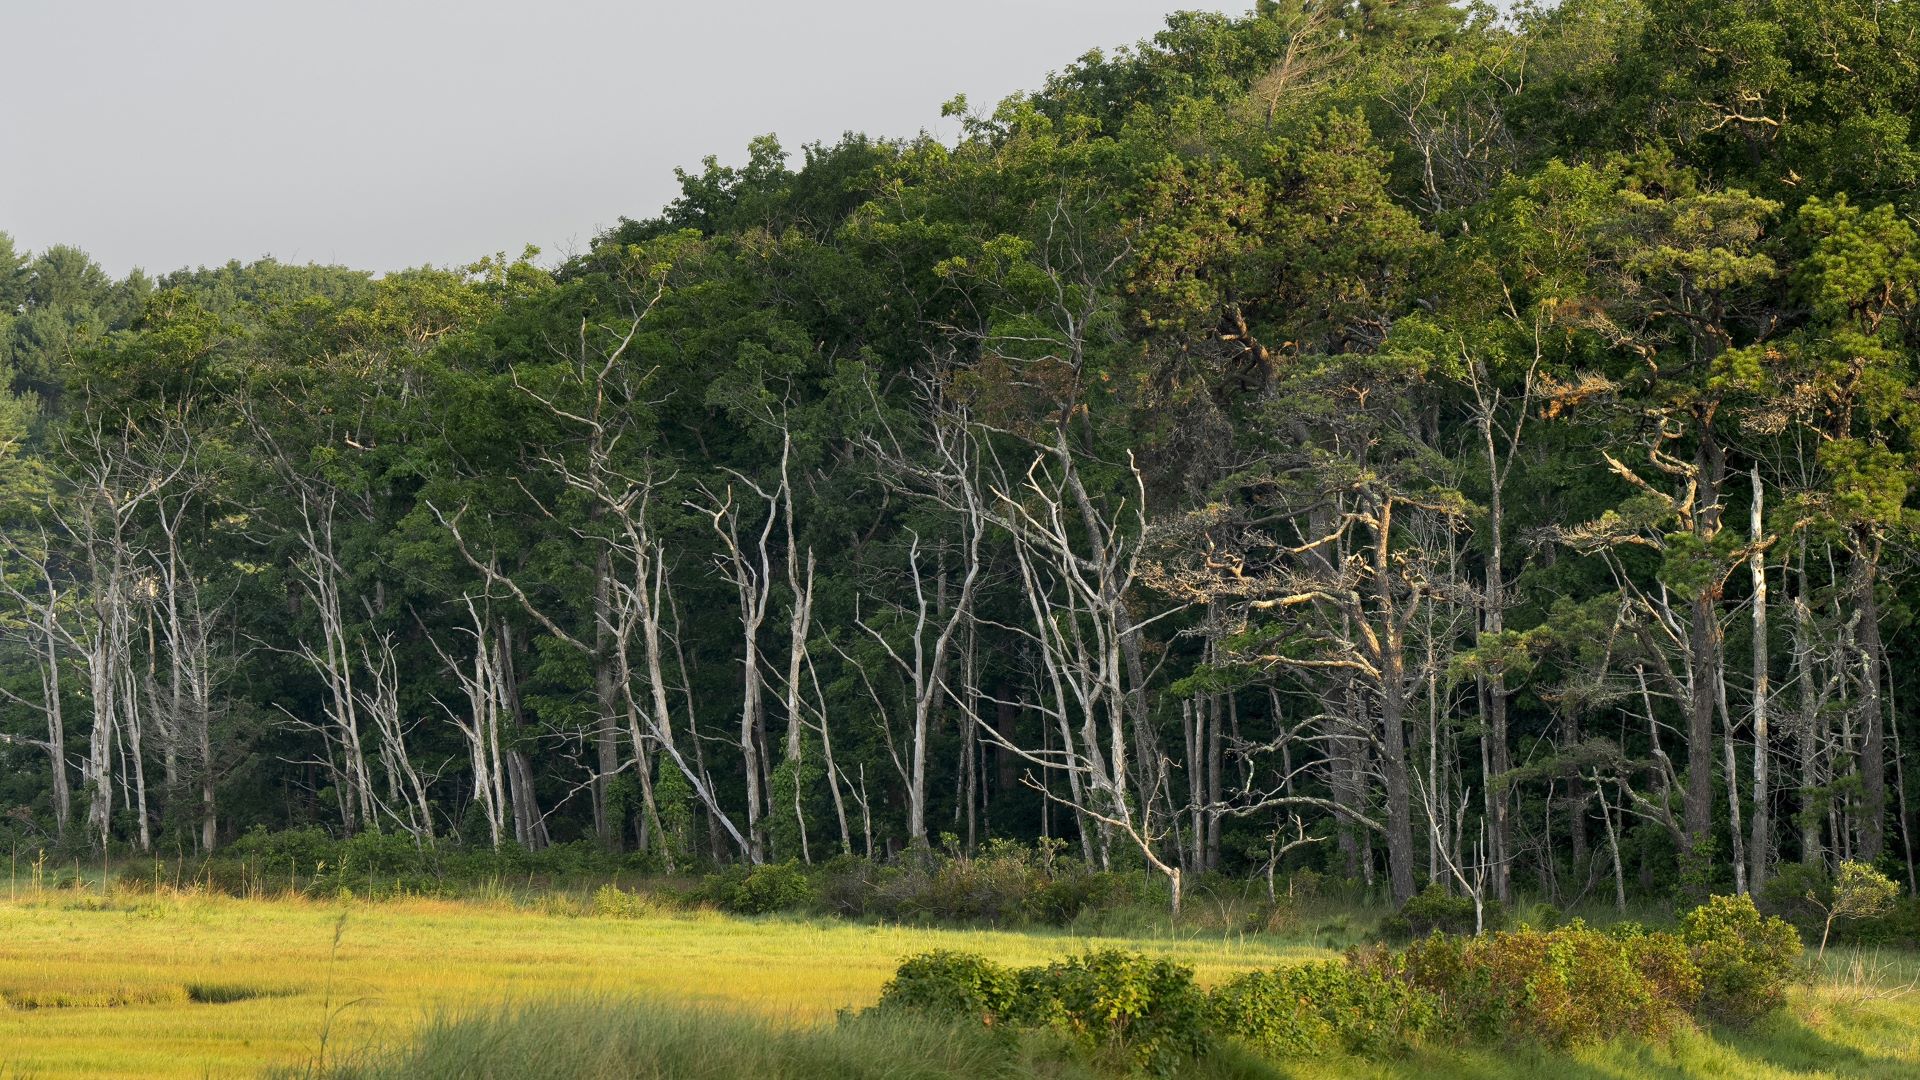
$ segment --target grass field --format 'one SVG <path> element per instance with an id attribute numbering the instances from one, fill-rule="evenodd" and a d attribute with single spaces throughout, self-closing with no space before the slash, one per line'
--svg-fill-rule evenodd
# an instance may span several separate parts
<path id="1" fill-rule="evenodd" d="M 449 1018 L 581 997 L 608 1003 L 633 998 L 760 1016 L 777 1028 L 829 1023 L 838 1009 L 869 1004 L 901 956 L 934 947 L 970 949 L 1009 963 L 1032 963 L 1103 942 L 1178 957 L 1210 983 L 1232 971 L 1331 954 L 1330 950 L 1272 935 L 1178 934 L 1143 926 L 1134 937 L 1102 940 L 1066 934 L 924 929 L 662 912 L 629 919 L 592 916 L 578 898 L 544 903 L 412 900 L 376 904 L 236 899 L 190 894 L 110 898 L 61 889 L 0 905 L 0 1076 L 188 1077 L 254 1075 L 267 1068 L 357 1060 Z M 1700 1076 L 1920 1076 L 1920 997 L 1898 994 L 1917 974 L 1913 957 L 1900 956 L 1846 979 L 1847 955 L 1829 958 L 1835 976 L 1798 992 L 1793 1010 L 1750 1033 L 1686 1032 L 1661 1045 L 1621 1042 L 1558 1058 L 1535 1053 L 1434 1050 L 1388 1063 L 1320 1062 L 1260 1075 L 1486 1078 L 1551 1074 L 1562 1080 Z"/>
<path id="2" fill-rule="evenodd" d="M 314 1059 L 325 1027 L 329 1057 L 398 1039 L 432 1015 L 573 994 L 632 995 L 747 1009 L 784 1021 L 828 1021 L 839 1008 L 869 1004 L 901 956 L 934 947 L 966 948 L 1012 963 L 1032 963 L 1075 950 L 1088 940 L 1071 936 L 747 920 L 703 913 L 606 918 L 470 902 L 410 901 L 350 905 L 195 896 L 131 897 L 112 901 L 65 891 L 0 905 L 0 1074 L 165 1077 L 249 1075 L 267 1065 Z M 1216 937 L 1115 942 L 1194 963 L 1204 979 L 1324 952 L 1262 939 Z"/>

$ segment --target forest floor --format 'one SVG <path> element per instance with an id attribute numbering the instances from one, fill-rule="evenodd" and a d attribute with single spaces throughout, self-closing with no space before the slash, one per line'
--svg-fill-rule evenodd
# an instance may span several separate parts
<path id="1" fill-rule="evenodd" d="M 329 1066 L 396 1045 L 429 1019 L 563 997 L 640 998 L 756 1014 L 782 1024 L 829 1023 L 838 1010 L 870 1004 L 902 956 L 932 948 L 967 949 L 1013 964 L 1031 964 L 1096 945 L 1117 945 L 1181 959 L 1207 984 L 1240 970 L 1336 954 L 1295 934 L 1229 934 L 1142 927 L 1124 937 L 862 925 L 821 920 L 744 919 L 703 912 L 642 912 L 626 919 L 585 914 L 577 898 L 556 897 L 553 903 L 404 900 L 379 903 L 233 899 L 192 893 L 113 896 L 57 890 L 0 901 L 0 1077 L 108 1076 L 166 1077 L 255 1075 L 268 1068 Z M 1564 1080 L 1640 1077 L 1737 1076 L 1920 1077 L 1920 992 L 1902 993 L 1920 973 L 1920 957 L 1830 954 L 1826 978 L 1797 992 L 1793 1009 L 1749 1033 L 1686 1032 L 1658 1045 L 1621 1040 L 1568 1057 L 1527 1052 L 1427 1051 L 1392 1062 L 1322 1061 L 1273 1075 L 1491 1078 L 1552 1074 Z"/>

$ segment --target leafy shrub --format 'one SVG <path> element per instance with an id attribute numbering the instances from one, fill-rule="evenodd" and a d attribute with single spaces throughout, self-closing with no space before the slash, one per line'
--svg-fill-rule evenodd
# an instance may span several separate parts
<path id="1" fill-rule="evenodd" d="M 801 908 L 811 902 L 814 896 L 813 885 L 797 863 L 790 861 L 751 868 L 738 868 L 707 878 L 707 896 L 725 910 L 740 914 L 764 914 Z"/>
<path id="2" fill-rule="evenodd" d="M 1784 863 L 1775 869 L 1761 890 L 1760 907 L 1766 913 L 1780 916 L 1804 931 L 1817 931 L 1824 917 L 1822 907 L 1831 898 L 1832 880 L 1824 868 L 1800 863 Z"/>
<path id="3" fill-rule="evenodd" d="M 1871 865 L 1850 860 L 1841 863 L 1826 901 L 1822 903 L 1810 895 L 1809 900 L 1817 904 L 1824 915 L 1821 931 L 1820 948 L 1822 957 L 1835 922 L 1842 919 L 1851 922 L 1882 917 L 1892 910 L 1899 895 L 1898 885 Z"/>
<path id="4" fill-rule="evenodd" d="M 1470 934 L 1476 931 L 1474 903 L 1471 897 L 1450 895 L 1437 883 L 1431 883 L 1425 890 L 1406 901 L 1396 913 L 1381 922 L 1381 934 L 1388 939 L 1403 941 L 1426 937 L 1436 932 L 1455 935 Z M 1504 910 L 1497 902 L 1487 901 L 1482 909 L 1485 929 L 1496 929 L 1504 924 Z"/>
<path id="5" fill-rule="evenodd" d="M 1020 983 L 1014 972 L 977 954 L 944 950 L 936 950 L 907 958 L 884 986 L 878 1007 L 884 1010 L 909 1010 L 956 1018 L 970 1018 L 986 1024 L 994 1024 L 1014 1006 Z"/>
<path id="6" fill-rule="evenodd" d="M 1409 947 L 1397 962 L 1403 977 L 1438 997 L 1449 1030 L 1460 1038 L 1493 1043 L 1528 1039 L 1559 1047 L 1601 1040 L 1617 1033 L 1660 1034 L 1691 1007 L 1697 983 L 1677 942 L 1601 933 L 1578 922 L 1550 931 L 1526 929 L 1468 938 L 1434 935 Z"/>
<path id="7" fill-rule="evenodd" d="M 1438 1003 L 1430 994 L 1402 980 L 1348 963 L 1320 962 L 1239 975 L 1216 987 L 1208 998 L 1211 1027 L 1221 1035 L 1238 1039 L 1269 1058 L 1311 1056 L 1337 1049 L 1358 1053 L 1376 1053 L 1405 1047 L 1434 1025 Z"/>
<path id="8" fill-rule="evenodd" d="M 1669 933 L 1636 933 L 1614 936 L 1624 943 L 1630 963 L 1654 999 L 1677 1011 L 1691 1014 L 1697 1008 L 1702 990 L 1701 976 L 1690 950 L 1677 935 Z"/>
<path id="9" fill-rule="evenodd" d="M 337 863 L 336 849 L 338 844 L 325 830 L 315 826 L 271 832 L 261 826 L 256 826 L 227 847 L 227 854 L 243 862 L 252 863 L 270 879 L 277 876 L 302 877 L 313 874 L 321 863 Z"/>
<path id="10" fill-rule="evenodd" d="M 1779 917 L 1761 915 L 1749 896 L 1715 896 L 1682 917 L 1680 934 L 1699 972 L 1701 984 L 1700 1010 L 1710 1017 L 1733 1024 L 1749 1023 L 1782 1005 L 1804 947 L 1794 928 Z"/>
<path id="11" fill-rule="evenodd" d="M 820 906 L 829 913 L 852 917 L 874 917 L 897 921 L 983 922 L 998 925 L 1039 924 L 1064 925 L 1085 914 L 1123 907 L 1138 898 L 1137 875 L 1096 871 L 1078 860 L 1060 856 L 1055 844 L 1024 845 L 1007 841 L 990 841 L 977 856 L 924 853 L 900 865 L 881 866 L 850 856 L 840 856 L 819 867 L 815 875 Z"/>
<path id="12" fill-rule="evenodd" d="M 1207 998 L 1194 983 L 1192 969 L 1175 962 L 1107 948 L 1019 973 L 1009 1018 L 1019 1023 L 1053 1028 L 1083 1051 L 1098 1056 L 1107 1056 L 1160 1075 L 1170 1075 L 1208 1043 Z"/>
<path id="13" fill-rule="evenodd" d="M 1834 942 L 1856 945 L 1881 946 L 1910 949 L 1920 949 L 1920 899 L 1908 896 L 1898 897 L 1882 915 L 1837 923 L 1831 931 Z M 1819 929 L 1817 921 L 1810 931 Z"/>
<path id="14" fill-rule="evenodd" d="M 1066 925 L 1085 914 L 1110 911 L 1141 900 L 1141 880 L 1138 876 L 1093 870 L 1074 860 L 1065 869 L 1044 877 L 1028 899 L 1026 914 L 1035 921 L 1050 925 Z"/>

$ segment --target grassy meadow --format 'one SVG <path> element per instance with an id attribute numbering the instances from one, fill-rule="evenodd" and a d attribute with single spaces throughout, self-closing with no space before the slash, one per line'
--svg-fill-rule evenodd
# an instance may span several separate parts
<path id="1" fill-rule="evenodd" d="M 324 1029 L 328 1059 L 398 1040 L 432 1016 L 579 994 L 650 998 L 754 1012 L 784 1024 L 829 1022 L 838 1009 L 870 1004 L 902 956 L 936 947 L 971 949 L 1010 963 L 1035 963 L 1098 940 L 1083 936 L 874 926 L 818 921 L 741 919 L 703 911 L 596 917 L 586 897 L 557 894 L 541 902 L 404 900 L 376 904 L 230 898 L 189 893 L 113 896 L 57 889 L 0 904 L 0 1075 L 168 1077 L 250 1075 L 267 1066 L 314 1060 L 321 1052 Z M 1106 942 L 1163 953 L 1194 965 L 1204 980 L 1249 967 L 1270 966 L 1326 951 L 1256 936 L 1166 937 Z"/>
<path id="2" fill-rule="evenodd" d="M 901 956 L 933 948 L 970 949 L 1011 965 L 1035 963 L 1102 943 L 1178 958 L 1209 984 L 1235 971 L 1333 955 L 1356 921 L 1336 914 L 1260 933 L 1168 926 L 1142 917 L 1121 934 L 938 929 L 638 908 L 619 918 L 597 913 L 589 893 L 371 902 L 232 898 L 187 891 L 101 894 L 97 889 L 16 890 L 0 899 L 0 1077 L 58 1076 L 183 1077 L 260 1075 L 413 1076 L 821 1076 L 856 1075 L 848 1061 L 870 1062 L 875 1076 L 1086 1075 L 1073 1063 L 1023 1058 L 1004 1042 L 958 1033 L 833 1024 L 837 1011 L 871 1004 Z M 1551 1074 L 1565 1080 L 1700 1076 L 1920 1076 L 1920 996 L 1903 993 L 1920 974 L 1915 957 L 1835 952 L 1822 976 L 1796 991 L 1793 1008 L 1749 1032 L 1685 1031 L 1660 1044 L 1623 1040 L 1568 1055 L 1432 1048 L 1392 1061 L 1214 1062 L 1208 1070 L 1238 1076 L 1509 1077 Z M 907 1072 L 874 1058 L 875 1046 L 921 1062 Z"/>

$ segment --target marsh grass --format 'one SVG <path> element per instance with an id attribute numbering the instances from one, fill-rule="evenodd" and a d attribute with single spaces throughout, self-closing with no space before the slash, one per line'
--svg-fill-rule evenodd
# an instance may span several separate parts
<path id="1" fill-rule="evenodd" d="M 716 1056 L 723 1040 L 778 1043 L 779 1060 L 719 1058 L 751 1069 L 670 1075 L 1039 1076 L 1072 1080 L 1087 1073 L 1040 1038 L 1007 1045 L 944 1032 L 926 1036 L 957 1072 L 844 1071 L 845 1054 L 883 1063 L 924 1045 L 919 1034 L 840 1027 L 835 1014 L 871 1004 L 902 957 L 936 948 L 973 951 L 1012 966 L 1032 965 L 1101 945 L 1131 949 L 1192 964 L 1204 986 L 1245 970 L 1329 957 L 1371 932 L 1387 909 L 1336 896 L 1297 898 L 1282 910 L 1264 907 L 1264 895 L 1221 887 L 1222 900 L 1175 925 L 1160 911 L 1122 909 L 1089 916 L 1062 930 L 1011 932 L 784 917 L 743 918 L 656 903 L 627 881 L 548 893 L 504 880 L 467 897 L 237 899 L 170 879 L 127 890 L 67 865 L 67 875 L 15 882 L 13 901 L 0 906 L 0 1076 L 249 1077 L 276 1066 L 341 1076 L 455 1075 L 408 1071 L 416 1032 L 448 1054 L 504 1025 L 547 1050 L 678 1030 L 678 1045 Z M 1684 1030 L 1661 1044 L 1622 1039 L 1565 1057 L 1519 1048 L 1426 1047 L 1395 1060 L 1318 1059 L 1277 1066 L 1222 1052 L 1199 1075 L 1218 1077 L 1504 1078 L 1553 1074 L 1557 1080 L 1668 1080 L 1697 1075 L 1843 1078 L 1920 1075 L 1920 953 L 1832 948 L 1784 1013 L 1747 1032 Z M 605 885 L 636 899 L 594 895 Z"/>
<path id="2" fill-rule="evenodd" d="M 276 1064 L 318 1061 L 326 1028 L 325 1065 L 357 1061 L 367 1048 L 400 1044 L 427 1019 L 570 995 L 660 1001 L 766 1017 L 800 1027 L 829 1023 L 839 1009 L 870 1005 L 902 956 L 941 947 L 977 951 L 1016 966 L 1037 963 L 1099 944 L 1142 949 L 1195 965 L 1204 981 L 1218 981 L 1233 972 L 1327 954 L 1266 935 L 1161 933 L 1150 939 L 1117 939 L 1070 931 L 1035 933 L 851 923 L 831 919 L 725 916 L 709 910 L 658 908 L 647 902 L 603 898 L 599 915 L 591 891 L 541 897 L 514 891 L 480 899 L 406 898 L 369 902 L 292 896 L 271 900 L 240 899 L 165 883 L 145 890 L 21 889 L 12 903 L 0 902 L 0 990 L 22 1003 L 0 1007 L 0 1064 L 20 1074 L 146 1077 L 252 1076 Z"/>
<path id="3" fill-rule="evenodd" d="M 720 1009 L 698 1009 L 607 998 L 559 998 L 512 1007 L 431 1018 L 403 1047 L 367 1052 L 330 1068 L 292 1067 L 270 1074 L 285 1080 L 452 1080 L 458 1078 L 697 1080 L 812 1080 L 816 1078 L 1110 1080 L 1126 1074 L 1078 1059 L 1047 1033 L 946 1025 L 923 1017 L 865 1017 L 849 1022 L 809 1025 Z M 1619 1039 L 1564 1055 L 1525 1045 L 1493 1048 L 1432 1045 L 1374 1061 L 1341 1055 L 1282 1062 L 1262 1061 L 1240 1048 L 1224 1045 L 1179 1073 L 1190 1080 L 1347 1080 L 1517 1080 L 1548 1075 L 1564 1080 L 1674 1080 L 1707 1076 L 1767 1080 L 1878 1080 L 1920 1076 L 1914 1016 L 1874 1007 L 1813 1006 L 1809 1016 L 1798 1011 L 1777 1016 L 1746 1032 L 1682 1029 L 1665 1040 Z"/>
<path id="4" fill-rule="evenodd" d="M 410 1046 L 325 1069 L 287 1069 L 271 1075 L 287 1078 L 325 1077 L 329 1080 L 385 1080 L 401 1078 L 523 1078 L 527 1080 L 666 1080 L 814 1080 L 876 1078 L 891 1080 L 985 1080 L 1040 1075 L 1066 1078 L 1095 1076 L 1060 1054 L 1055 1047 L 982 1028 L 891 1018 L 809 1026 L 724 1010 L 697 1010 L 613 999 L 561 999 L 473 1014 L 435 1017 L 424 1026 Z"/>

